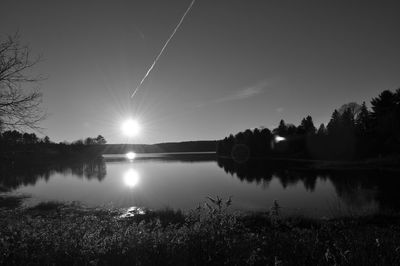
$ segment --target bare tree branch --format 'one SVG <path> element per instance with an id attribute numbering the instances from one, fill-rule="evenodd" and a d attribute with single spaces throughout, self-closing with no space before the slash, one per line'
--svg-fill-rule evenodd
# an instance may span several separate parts
<path id="1" fill-rule="evenodd" d="M 40 76 L 32 76 L 26 73 L 33 68 L 36 64 L 40 62 L 40 57 L 31 59 L 29 48 L 20 44 L 18 32 L 14 36 L 9 36 L 4 40 L 0 42 L 0 130 L 5 129 L 17 129 L 21 130 L 28 129 L 38 130 L 41 128 L 37 125 L 47 116 L 41 108 L 42 95 L 38 89 L 33 89 L 30 91 L 24 91 L 22 88 L 25 83 L 31 83 L 36 84 L 44 78 Z"/>

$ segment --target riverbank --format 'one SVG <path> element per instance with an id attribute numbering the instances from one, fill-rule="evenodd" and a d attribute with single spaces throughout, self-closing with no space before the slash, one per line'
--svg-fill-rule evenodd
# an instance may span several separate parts
<path id="1" fill-rule="evenodd" d="M 30 264 L 47 265 L 51 264 L 94 265 L 224 265 L 396 265 L 400 264 L 400 216 L 396 214 L 379 215 L 328 220 L 316 220 L 297 217 L 280 217 L 279 206 L 273 207 L 269 213 L 245 214 L 227 212 L 225 203 L 211 202 L 203 207 L 187 212 L 167 210 L 142 214 L 138 211 L 122 218 L 120 210 L 90 209 L 74 205 L 66 205 L 53 203 L 41 204 L 36 207 L 28 209 L 0 210 L 0 265 L 21 265 Z"/>

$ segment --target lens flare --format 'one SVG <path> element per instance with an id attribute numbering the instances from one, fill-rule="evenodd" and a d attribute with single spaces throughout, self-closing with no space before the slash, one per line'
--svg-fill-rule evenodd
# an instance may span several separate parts
<path id="1" fill-rule="evenodd" d="M 279 136 L 275 136 L 275 142 L 278 142 L 276 143 L 286 140 L 286 138 Z"/>

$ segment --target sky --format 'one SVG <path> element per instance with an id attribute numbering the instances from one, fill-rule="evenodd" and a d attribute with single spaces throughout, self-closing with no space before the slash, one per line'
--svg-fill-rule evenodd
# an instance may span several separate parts
<path id="1" fill-rule="evenodd" d="M 193 140 L 214 140 L 250 128 L 262 127 L 275 128 L 281 119 L 298 126 L 303 117 L 311 115 L 316 125 L 328 122 L 334 109 L 348 102 L 368 102 L 386 88 L 393 90 L 400 87 L 400 29 L 399 1 L 333 1 L 197 0 L 173 38 L 134 98 L 130 97 L 188 7 L 192 0 L 100 1 L 35 1 L 3 0 L 0 11 L 0 39 L 18 31 L 22 42 L 30 46 L 32 55 L 41 55 L 42 59 L 32 73 L 40 73 L 47 78 L 39 84 L 43 95 L 43 107 L 49 116 L 41 124 L 42 132 L 54 141 L 71 141 L 101 134 L 111 143 L 152 143 Z M 121 123 L 129 117 L 137 119 L 143 128 L 136 138 L 128 138 L 121 133 Z"/>

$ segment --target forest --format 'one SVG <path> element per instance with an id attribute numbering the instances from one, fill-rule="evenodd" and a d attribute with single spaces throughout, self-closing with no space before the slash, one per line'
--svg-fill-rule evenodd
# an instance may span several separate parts
<path id="1" fill-rule="evenodd" d="M 283 158 L 329 160 L 353 160 L 369 158 L 377 158 L 399 154 L 400 150 L 400 88 L 395 91 L 385 90 L 371 100 L 369 109 L 364 101 L 361 105 L 354 103 L 345 104 L 340 108 L 333 111 L 331 118 L 327 125 L 323 124 L 316 128 L 311 116 L 305 117 L 298 126 L 288 124 L 282 119 L 277 128 L 272 130 L 265 128 L 248 129 L 234 135 L 232 134 L 217 142 L 217 154 L 222 157 L 230 157 L 239 162 L 244 162 L 251 158 Z"/>

